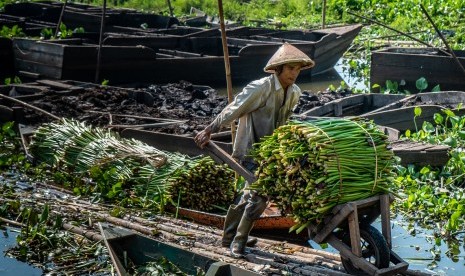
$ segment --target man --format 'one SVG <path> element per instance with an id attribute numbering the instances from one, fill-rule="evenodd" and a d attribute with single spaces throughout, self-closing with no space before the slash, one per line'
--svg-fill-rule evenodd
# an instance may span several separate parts
<path id="1" fill-rule="evenodd" d="M 291 114 L 292 110 L 298 102 L 301 91 L 295 82 L 301 70 L 313 67 L 314 63 L 306 54 L 288 43 L 284 43 L 271 58 L 263 70 L 272 75 L 249 83 L 235 98 L 214 120 L 210 125 L 196 135 L 195 141 L 199 147 L 204 148 L 208 143 L 212 133 L 218 132 L 222 126 L 229 125 L 237 119 L 239 120 L 232 157 L 239 161 L 244 167 L 253 172 L 257 167 L 252 158 L 247 155 L 253 144 L 259 142 L 262 137 L 272 134 L 275 129 L 285 123 Z M 245 190 L 238 205 L 231 205 L 226 216 L 222 241 L 223 246 L 230 247 L 232 256 L 237 258 L 244 257 L 246 245 L 252 246 L 256 243 L 256 239 L 248 240 L 248 236 L 253 226 L 255 220 L 259 218 L 267 206 L 267 198 L 259 195 L 254 191 Z"/>

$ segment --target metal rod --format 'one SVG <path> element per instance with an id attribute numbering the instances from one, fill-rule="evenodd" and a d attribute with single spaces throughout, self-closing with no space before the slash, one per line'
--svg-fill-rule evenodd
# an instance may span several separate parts
<path id="1" fill-rule="evenodd" d="M 352 12 L 351 11 L 347 11 L 347 13 L 357 17 L 362 18 L 371 22 L 382 26 L 388 29 L 403 35 L 417 42 L 429 47 L 434 48 L 438 48 L 434 46 L 418 39 L 408 34 L 401 31 L 395 29 L 387 25 L 380 22 Z M 439 50 L 448 55 L 450 55 L 450 54 L 440 49 Z"/>
<path id="2" fill-rule="evenodd" d="M 102 43 L 103 37 L 104 25 L 106 13 L 106 6 L 107 0 L 103 0 L 103 6 L 101 22 L 99 38 L 99 44 L 97 54 L 97 63 L 96 68 L 95 83 L 98 83 L 99 81 L 100 76 L 101 56 Z"/>
<path id="3" fill-rule="evenodd" d="M 222 0 L 218 0 L 218 5 L 220 21 L 220 28 L 221 32 L 222 42 L 224 57 L 226 75 L 226 79 L 228 98 L 228 103 L 231 103 L 233 101 L 232 88 L 231 72 L 230 70 L 229 53 L 227 43 L 226 33 L 225 28 L 223 10 L 223 5 Z M 235 124 L 233 121 L 231 124 L 231 133 L 232 143 L 234 146 L 235 139 L 235 135 L 236 131 Z"/>
<path id="4" fill-rule="evenodd" d="M 64 4 L 63 4 L 61 12 L 59 18 L 56 28 L 55 35 L 55 39 L 58 35 L 58 33 L 60 29 L 60 26 L 62 22 L 62 20 L 64 13 L 67 3 L 67 0 L 65 0 Z"/>
<path id="5" fill-rule="evenodd" d="M 326 13 L 327 1 L 325 0 L 323 0 L 322 16 L 322 27 L 324 30 L 326 23 L 325 25 L 326 17 Z"/>
<path id="6" fill-rule="evenodd" d="M 429 21 L 432 25 L 445 45 L 449 52 L 452 56 L 455 61 L 460 68 L 464 75 L 465 75 L 465 69 L 458 58 L 457 57 L 454 52 L 450 47 L 447 41 L 444 37 L 431 18 L 426 10 L 422 4 L 419 5 Z"/>

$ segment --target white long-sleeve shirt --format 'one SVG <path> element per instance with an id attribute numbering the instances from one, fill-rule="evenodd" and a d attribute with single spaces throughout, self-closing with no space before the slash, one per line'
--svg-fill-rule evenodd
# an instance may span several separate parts
<path id="1" fill-rule="evenodd" d="M 212 124 L 212 133 L 217 132 L 223 126 L 231 124 L 234 120 L 239 119 L 232 156 L 232 157 L 242 161 L 253 161 L 247 156 L 253 144 L 259 142 L 262 137 L 272 134 L 275 129 L 284 124 L 290 116 L 293 109 L 298 102 L 301 92 L 300 88 L 294 84 L 288 87 L 285 102 L 284 97 L 285 92 L 280 83 L 277 76 L 274 74 L 267 77 L 251 82 L 235 97 L 234 101 L 227 105 L 219 115 L 214 120 Z"/>

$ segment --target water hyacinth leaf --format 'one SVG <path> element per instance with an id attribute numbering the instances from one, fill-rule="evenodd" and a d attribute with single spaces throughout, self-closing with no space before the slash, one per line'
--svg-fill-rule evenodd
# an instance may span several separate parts
<path id="1" fill-rule="evenodd" d="M 408 128 L 405 132 L 405 136 L 408 138 L 411 137 L 411 132 Z"/>
<path id="2" fill-rule="evenodd" d="M 398 91 L 398 83 L 396 82 L 390 81 L 392 80 L 387 80 L 386 83 L 386 91 L 387 93 L 392 92 L 394 93 Z"/>
<path id="3" fill-rule="evenodd" d="M 428 86 L 428 84 L 425 78 L 423 77 L 419 78 L 416 82 L 416 88 L 421 91 L 425 90 Z"/>
<path id="4" fill-rule="evenodd" d="M 433 124 L 427 121 L 424 121 L 423 123 L 422 130 L 427 133 L 431 133 L 435 132 L 435 128 Z"/>
<path id="5" fill-rule="evenodd" d="M 414 113 L 415 117 L 421 116 L 422 112 L 422 111 L 421 107 L 417 106 L 414 108 Z"/>
<path id="6" fill-rule="evenodd" d="M 420 171 L 420 173 L 424 175 L 430 172 L 430 169 L 427 167 L 423 167 Z"/>
<path id="7" fill-rule="evenodd" d="M 449 118 L 451 122 L 454 129 L 457 129 L 459 127 L 461 119 L 459 116 L 452 116 Z"/>
<path id="8" fill-rule="evenodd" d="M 465 139 L 465 130 L 461 130 L 457 131 L 457 133 L 461 139 Z"/>
<path id="9" fill-rule="evenodd" d="M 436 124 L 441 125 L 444 121 L 444 117 L 439 113 L 435 113 L 433 116 L 434 120 Z"/>
<path id="10" fill-rule="evenodd" d="M 457 147 L 457 139 L 456 139 L 453 137 L 449 137 L 447 138 L 442 142 L 445 144 L 449 146 L 454 148 Z"/>
<path id="11" fill-rule="evenodd" d="M 434 86 L 432 90 L 432 92 L 440 92 L 441 91 L 439 83 L 438 85 Z"/>
<path id="12" fill-rule="evenodd" d="M 455 114 L 452 110 L 448 109 L 446 109 L 442 111 L 449 117 L 451 117 L 455 116 Z"/>

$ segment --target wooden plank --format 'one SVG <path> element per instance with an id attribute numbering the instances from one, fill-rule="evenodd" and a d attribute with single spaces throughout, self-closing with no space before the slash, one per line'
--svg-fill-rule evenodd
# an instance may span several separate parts
<path id="1" fill-rule="evenodd" d="M 405 145 L 402 149 L 402 151 L 406 151 L 413 152 L 418 151 L 416 152 L 425 151 L 429 148 L 434 148 L 434 145 L 429 144 L 415 143 L 417 144 L 413 144 Z"/>
<path id="2" fill-rule="evenodd" d="M 362 208 L 376 204 L 379 200 L 379 196 L 377 195 L 375 196 L 374 196 L 361 200 L 353 201 L 357 204 L 358 208 Z M 336 214 L 338 212 L 343 208 L 344 208 L 347 203 L 343 204 L 341 204 L 334 207 L 332 211 L 334 213 L 332 214 Z"/>
<path id="3" fill-rule="evenodd" d="M 374 196 L 361 200 L 354 201 L 358 209 L 368 207 L 373 205 L 379 202 L 380 195 L 379 197 L 379 195 L 375 195 L 377 196 Z"/>
<path id="4" fill-rule="evenodd" d="M 392 247 L 391 231 L 390 218 L 390 201 L 389 194 L 385 194 L 380 196 L 381 221 L 382 233 L 386 241 L 389 248 L 390 250 Z"/>
<path id="5" fill-rule="evenodd" d="M 318 232 L 313 239 L 316 243 L 322 243 L 333 231 L 336 228 L 347 218 L 349 214 L 353 213 L 354 209 L 354 206 L 350 204 L 344 204 L 342 208 L 335 215 L 331 217 L 330 221 L 327 223 L 325 223 L 324 227 L 319 231 Z"/>
<path id="6" fill-rule="evenodd" d="M 424 151 L 428 152 L 443 151 L 449 151 L 450 149 L 450 147 L 445 145 L 436 145 L 433 147 L 428 148 Z"/>
<path id="7" fill-rule="evenodd" d="M 407 152 L 401 151 L 393 153 L 401 159 L 401 163 L 403 166 L 411 164 L 415 164 L 421 166 L 431 165 L 432 166 L 442 166 L 446 164 L 450 158 L 447 151 L 443 151 L 421 152 Z"/>
<path id="8" fill-rule="evenodd" d="M 106 246 L 109 251 L 109 254 L 114 265 L 118 276 L 124 276 L 129 275 L 124 268 L 123 264 L 122 264 L 117 256 L 117 253 L 116 253 L 106 237 L 106 233 L 104 231 L 101 223 L 98 223 L 101 234 L 104 240 L 104 242 Z"/>
<path id="9" fill-rule="evenodd" d="M 353 254 L 350 248 L 334 236 L 334 234 L 330 234 L 332 235 L 328 236 L 327 241 L 330 245 L 339 251 L 341 255 L 342 256 L 349 259 L 355 266 L 361 269 L 369 275 L 375 275 L 376 271 L 378 271 L 378 268 L 366 260 L 357 256 Z"/>
<path id="10" fill-rule="evenodd" d="M 401 273 L 406 271 L 409 265 L 408 263 L 404 262 L 398 264 L 397 265 L 386 268 L 380 269 L 375 273 L 375 276 L 388 276 L 401 274 Z"/>
<path id="11" fill-rule="evenodd" d="M 80 87 L 52 80 L 38 80 L 35 82 L 51 87 L 66 90 L 72 90 L 83 89 Z"/>
<path id="12" fill-rule="evenodd" d="M 358 212 L 355 204 L 354 203 L 350 203 L 354 211 L 350 213 L 348 217 L 349 230 L 350 236 L 352 253 L 356 256 L 361 257 L 362 255 L 361 248 L 360 227 L 358 217 Z"/>

